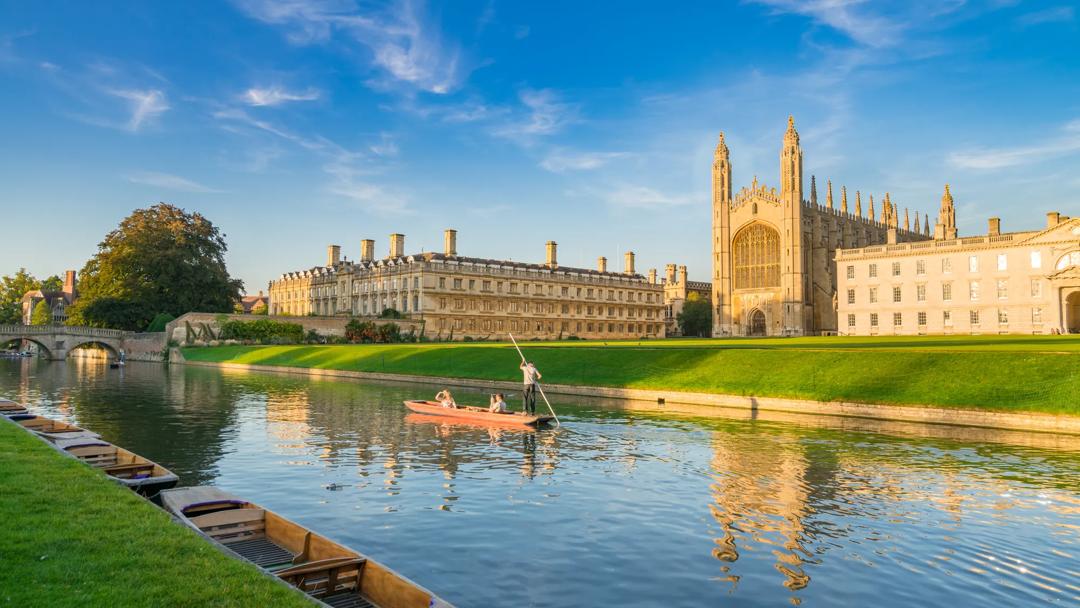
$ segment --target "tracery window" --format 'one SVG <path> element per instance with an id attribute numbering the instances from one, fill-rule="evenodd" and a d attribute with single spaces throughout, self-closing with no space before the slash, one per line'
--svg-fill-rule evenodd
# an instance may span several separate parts
<path id="1" fill-rule="evenodd" d="M 1073 251 L 1061 257 L 1056 265 L 1056 270 L 1063 270 L 1071 266 L 1080 266 L 1080 251 Z"/>
<path id="2" fill-rule="evenodd" d="M 744 289 L 780 287 L 780 245 L 778 232 L 763 224 L 756 223 L 743 230 L 735 237 L 733 245 L 734 257 L 734 289 Z"/>

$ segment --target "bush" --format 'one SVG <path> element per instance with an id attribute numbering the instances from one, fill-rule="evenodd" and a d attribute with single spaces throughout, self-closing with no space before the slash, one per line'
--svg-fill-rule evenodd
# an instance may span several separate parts
<path id="1" fill-rule="evenodd" d="M 386 308 L 380 313 L 379 318 L 390 319 L 401 319 L 405 316 L 399 311 L 393 308 Z"/>
<path id="2" fill-rule="evenodd" d="M 147 332 L 161 332 L 165 331 L 167 324 L 175 319 L 171 314 L 162 312 L 156 315 L 145 330 Z"/>
<path id="3" fill-rule="evenodd" d="M 299 324 L 276 321 L 265 319 L 250 321 L 226 321 L 220 324 L 219 339 L 249 340 L 260 343 L 273 343 L 277 344 L 300 343 L 304 341 L 304 334 L 303 327 Z"/>
<path id="4" fill-rule="evenodd" d="M 362 321 L 358 319 L 352 319 L 346 326 L 346 339 L 353 343 L 389 343 L 412 342 L 417 341 L 415 336 L 412 332 L 402 335 L 400 326 L 395 323 L 386 323 L 379 325 L 371 321 Z"/>

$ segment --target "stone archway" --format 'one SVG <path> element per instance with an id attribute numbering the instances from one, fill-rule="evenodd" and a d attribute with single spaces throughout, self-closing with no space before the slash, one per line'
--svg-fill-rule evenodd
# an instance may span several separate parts
<path id="1" fill-rule="evenodd" d="M 24 341 L 32 344 L 38 348 L 38 356 L 42 356 L 48 359 L 52 359 L 52 352 L 42 341 L 29 337 L 22 337 L 10 338 L 6 337 L 0 338 L 0 347 L 5 347 L 11 344 L 18 344 L 21 346 Z"/>
<path id="2" fill-rule="evenodd" d="M 99 347 L 103 349 L 107 354 L 107 358 L 112 359 L 119 359 L 119 352 L 117 346 L 108 342 L 101 340 L 86 340 L 76 342 L 74 345 L 69 347 L 67 351 L 69 355 L 73 351 L 86 347 L 90 348 Z"/>
<path id="3" fill-rule="evenodd" d="M 1066 297 L 1065 302 L 1065 330 L 1069 333 L 1075 334 L 1080 332 L 1080 291 L 1075 291 Z"/>
<path id="4" fill-rule="evenodd" d="M 767 335 L 767 331 L 766 318 L 764 313 L 761 309 L 755 308 L 748 315 L 747 320 L 748 336 L 762 337 Z"/>

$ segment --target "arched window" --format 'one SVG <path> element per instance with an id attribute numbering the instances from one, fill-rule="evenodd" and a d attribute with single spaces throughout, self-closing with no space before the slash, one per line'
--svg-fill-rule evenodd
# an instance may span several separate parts
<path id="1" fill-rule="evenodd" d="M 740 231 L 736 236 L 733 243 L 734 261 L 734 289 L 746 289 L 780 287 L 780 240 L 777 231 L 761 223 L 755 223 Z"/>
<path id="2" fill-rule="evenodd" d="M 1056 270 L 1063 270 L 1070 266 L 1080 266 L 1080 251 L 1073 251 L 1061 257 L 1056 265 Z"/>

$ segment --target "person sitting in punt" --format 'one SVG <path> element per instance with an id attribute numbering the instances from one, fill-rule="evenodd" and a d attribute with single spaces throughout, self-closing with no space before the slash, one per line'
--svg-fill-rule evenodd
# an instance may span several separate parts
<path id="1" fill-rule="evenodd" d="M 456 408 L 457 406 L 450 392 L 445 389 L 436 394 L 435 399 L 442 407 L 451 408 Z"/>
<path id="2" fill-rule="evenodd" d="M 508 407 L 504 399 L 504 395 L 501 393 L 492 394 L 490 401 L 489 411 L 493 413 L 508 413 Z"/>

